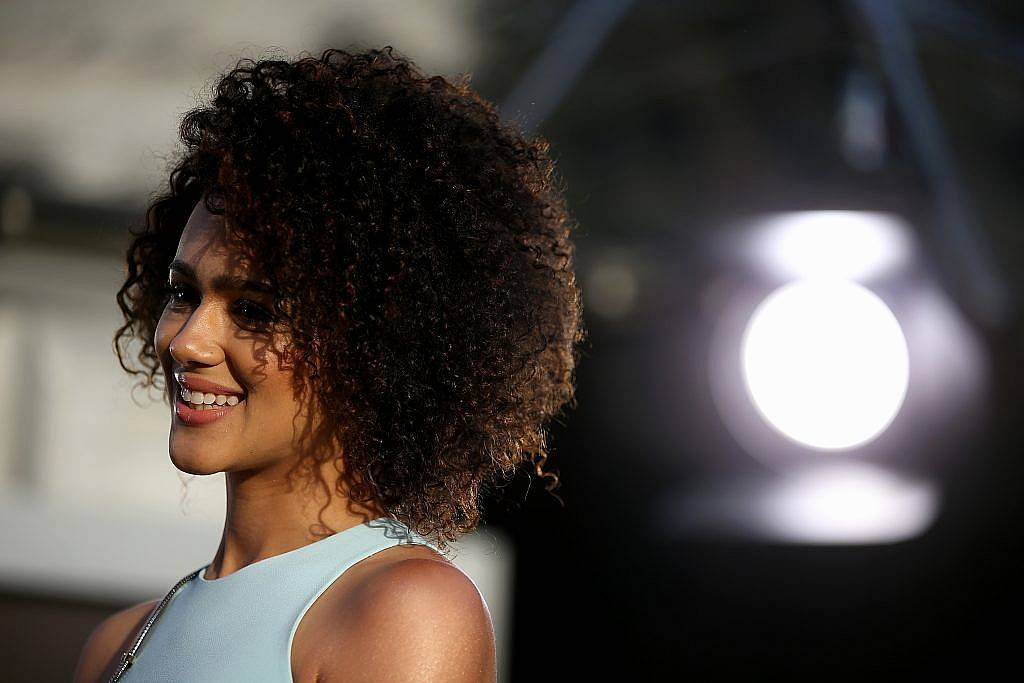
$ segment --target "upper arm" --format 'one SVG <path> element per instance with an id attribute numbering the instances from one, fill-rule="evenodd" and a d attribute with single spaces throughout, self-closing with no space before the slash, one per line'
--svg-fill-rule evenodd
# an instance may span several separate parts
<path id="1" fill-rule="evenodd" d="M 106 618 L 95 627 L 84 644 L 74 674 L 73 683 L 98 683 L 108 678 L 119 661 L 121 652 L 129 648 L 139 628 L 143 623 L 159 600 L 153 600 L 120 611 Z"/>
<path id="2" fill-rule="evenodd" d="M 494 628 L 486 604 L 472 580 L 453 564 L 433 559 L 413 558 L 388 565 L 368 578 L 353 597 L 340 621 L 340 627 L 326 638 L 338 641 L 337 654 L 326 662 L 322 673 L 327 681 L 393 681 L 428 683 L 494 683 L 496 675 Z"/>

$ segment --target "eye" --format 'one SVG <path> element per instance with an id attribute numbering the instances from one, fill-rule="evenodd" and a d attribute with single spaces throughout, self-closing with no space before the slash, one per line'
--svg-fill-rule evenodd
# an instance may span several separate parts
<path id="1" fill-rule="evenodd" d="M 171 305 L 180 305 L 184 301 L 178 297 L 189 294 L 189 289 L 182 285 L 165 284 L 165 292 L 169 299 L 168 303 Z"/>
<path id="2" fill-rule="evenodd" d="M 235 311 L 238 317 L 250 327 L 263 327 L 274 321 L 274 316 L 263 307 L 245 299 L 238 299 L 235 304 Z M 190 286 L 165 284 L 165 291 L 168 297 L 167 305 L 174 308 L 185 307 L 192 303 L 191 298 L 194 292 Z"/>
<path id="3" fill-rule="evenodd" d="M 260 326 L 268 324 L 273 320 L 273 316 L 261 306 L 255 304 L 246 300 L 242 299 L 237 302 L 236 307 L 241 317 L 251 324 Z"/>

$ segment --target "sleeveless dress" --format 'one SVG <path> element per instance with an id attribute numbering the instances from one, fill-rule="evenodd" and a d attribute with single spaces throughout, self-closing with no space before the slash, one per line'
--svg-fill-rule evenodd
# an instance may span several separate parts
<path id="1" fill-rule="evenodd" d="M 291 667 L 292 642 L 300 621 L 313 602 L 346 570 L 359 561 L 385 549 L 400 544 L 419 544 L 438 549 L 433 543 L 394 518 L 383 517 L 350 528 L 291 551 L 254 562 L 226 576 L 211 580 L 203 578 L 208 564 L 173 596 L 142 644 L 133 663 L 124 673 L 120 683 L 293 683 Z"/>

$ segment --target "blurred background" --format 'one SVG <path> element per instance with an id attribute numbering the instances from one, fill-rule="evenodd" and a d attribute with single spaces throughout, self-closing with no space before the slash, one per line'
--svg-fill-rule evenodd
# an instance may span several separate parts
<path id="1" fill-rule="evenodd" d="M 976 678 L 1014 663 L 1019 635 L 1022 507 L 1021 414 L 1022 155 L 1024 143 L 1024 5 L 991 0 L 711 1 L 263 2 L 7 0 L 0 7 L 0 640 L 4 680 L 68 681 L 87 634 L 108 613 L 163 594 L 177 579 L 213 558 L 223 524 L 223 478 L 182 476 L 167 459 L 168 411 L 156 397 L 133 392 L 111 349 L 127 228 L 162 185 L 181 117 L 238 58 L 391 44 L 430 73 L 471 74 L 471 83 L 511 121 L 550 140 L 577 220 L 578 274 L 590 333 L 578 371 L 578 404 L 552 425 L 550 466 L 562 477 L 557 499 L 524 475 L 488 506 L 487 523 L 460 544 L 456 558 L 485 593 L 495 622 L 502 681 L 795 677 L 970 671 Z"/>

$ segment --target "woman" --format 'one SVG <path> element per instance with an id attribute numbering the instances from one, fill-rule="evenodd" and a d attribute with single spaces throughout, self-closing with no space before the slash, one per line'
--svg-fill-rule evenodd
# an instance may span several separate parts
<path id="1" fill-rule="evenodd" d="M 475 585 L 444 556 L 449 543 L 480 524 L 480 502 L 525 463 L 552 488 L 558 477 L 541 469 L 546 457 L 546 422 L 573 401 L 577 345 L 584 338 L 569 219 L 544 140 L 526 141 L 464 82 L 426 76 L 389 47 L 352 53 L 334 49 L 293 61 L 244 59 L 218 81 L 213 101 L 186 114 L 180 128 L 184 149 L 170 173 L 169 190 L 154 199 L 127 252 L 127 278 L 116 297 L 126 320 L 114 338 L 121 367 L 161 390 L 172 408 L 169 449 L 175 467 L 192 474 L 226 473 L 227 511 L 221 543 L 212 561 L 184 578 L 163 600 L 143 603 L 113 615 L 95 629 L 82 651 L 75 681 L 416 681 L 477 682 L 495 679 L 494 636 L 487 608 Z M 124 362 L 133 340 L 138 368 Z"/>

